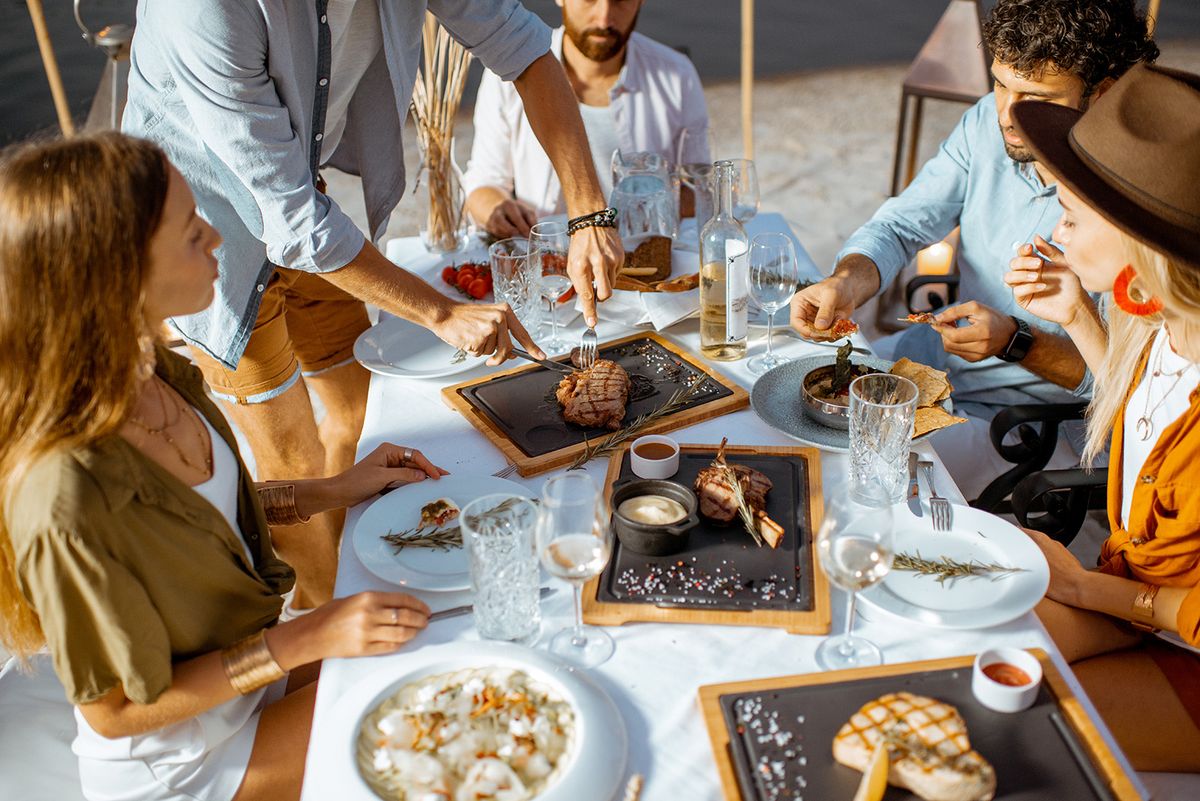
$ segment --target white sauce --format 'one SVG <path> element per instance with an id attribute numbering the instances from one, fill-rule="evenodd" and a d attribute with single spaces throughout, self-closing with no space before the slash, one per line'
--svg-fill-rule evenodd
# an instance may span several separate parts
<path id="1" fill-rule="evenodd" d="M 676 522 L 686 517 L 687 513 L 683 505 L 672 499 L 656 495 L 646 495 L 627 499 L 620 504 L 617 511 L 625 518 L 635 522 L 651 525 L 663 525 Z"/>

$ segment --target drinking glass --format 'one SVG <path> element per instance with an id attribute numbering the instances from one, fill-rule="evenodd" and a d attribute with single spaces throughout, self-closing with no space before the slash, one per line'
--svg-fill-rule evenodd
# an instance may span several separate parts
<path id="1" fill-rule="evenodd" d="M 707 125 L 703 127 L 681 128 L 676 148 L 676 163 L 681 184 L 692 192 L 696 225 L 698 232 L 713 214 L 713 188 L 712 184 L 714 155 L 716 151 L 711 130 Z"/>
<path id="2" fill-rule="evenodd" d="M 760 197 L 757 173 L 754 161 L 750 159 L 731 159 L 734 166 L 733 209 L 733 216 L 743 225 L 757 214 L 760 201 Z"/>
<path id="3" fill-rule="evenodd" d="M 535 224 L 530 231 L 530 258 L 541 296 L 548 303 L 551 326 L 551 339 L 540 344 L 544 351 L 559 354 L 572 346 L 559 336 L 556 309 L 559 298 L 572 286 L 566 270 L 569 244 L 566 223 L 559 221 L 548 221 Z"/>
<path id="4" fill-rule="evenodd" d="M 549 643 L 550 651 L 584 667 L 598 666 L 610 657 L 614 649 L 612 638 L 603 630 L 582 625 L 582 588 L 584 583 L 601 572 L 609 559 L 611 544 L 610 512 L 607 502 L 589 475 L 578 470 L 548 479 L 543 488 L 537 526 L 537 545 L 543 565 L 549 573 L 570 583 L 574 593 L 574 624 L 556 634 Z"/>
<path id="5" fill-rule="evenodd" d="M 890 570 L 894 553 L 891 504 L 885 502 L 880 488 L 876 486 L 872 491 L 875 495 L 872 503 L 864 504 L 844 494 L 827 499 L 825 512 L 817 537 L 817 549 L 819 561 L 830 582 L 848 594 L 845 628 L 843 634 L 826 638 L 816 650 L 816 660 L 823 669 L 834 670 L 882 664 L 882 654 L 874 642 L 852 635 L 857 593 L 882 580 Z"/>
<path id="6" fill-rule="evenodd" d="M 538 279 L 534 276 L 529 256 L 529 240 L 524 237 L 515 237 L 494 242 L 489 249 L 489 257 L 497 299 L 507 303 L 528 331 L 535 331 L 538 320 L 540 292 L 538 288 Z"/>
<path id="7" fill-rule="evenodd" d="M 749 287 L 752 298 L 768 315 L 767 344 L 766 353 L 748 361 L 749 370 L 756 375 L 764 373 L 790 360 L 775 355 L 772 349 L 774 313 L 787 306 L 796 291 L 799 278 L 799 268 L 792 240 L 788 235 L 780 233 L 757 234 L 751 241 L 749 255 Z"/>
<path id="8" fill-rule="evenodd" d="M 540 631 L 540 579 L 535 541 L 538 508 L 528 499 L 513 495 L 491 494 L 477 499 L 463 506 L 459 521 L 468 558 L 476 628 L 481 637 L 533 644 Z"/>
<path id="9" fill-rule="evenodd" d="M 908 379 L 885 373 L 875 373 L 859 377 L 849 384 L 850 491 L 863 503 L 877 502 L 882 499 L 889 504 L 904 500 L 907 483 L 907 467 L 913 431 L 918 392 L 917 386 Z"/>

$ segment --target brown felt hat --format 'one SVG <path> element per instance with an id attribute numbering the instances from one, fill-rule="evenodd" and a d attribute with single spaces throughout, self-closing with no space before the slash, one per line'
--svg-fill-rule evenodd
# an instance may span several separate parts
<path id="1" fill-rule="evenodd" d="M 1138 240 L 1173 259 L 1200 268 L 1200 75 L 1140 64 L 1130 70 L 1084 112 L 1045 102 L 1021 101 L 1011 110 L 1017 131 L 1041 164 L 1109 221 Z"/>

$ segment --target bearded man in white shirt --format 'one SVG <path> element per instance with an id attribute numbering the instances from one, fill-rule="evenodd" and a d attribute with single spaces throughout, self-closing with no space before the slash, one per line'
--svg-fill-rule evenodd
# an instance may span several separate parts
<path id="1" fill-rule="evenodd" d="M 563 26 L 553 32 L 552 52 L 560 59 L 577 98 L 604 196 L 611 195 L 611 158 L 614 150 L 657 152 L 673 165 L 682 154 L 684 163 L 711 161 L 707 143 L 708 115 L 698 73 L 685 55 L 633 31 L 644 0 L 556 0 L 563 13 Z M 540 217 L 565 212 L 561 184 L 528 122 L 519 94 L 490 70 L 484 75 L 475 104 L 473 148 L 465 177 L 468 210 L 476 222 L 496 237 L 525 236 Z M 683 213 L 689 214 L 690 198 L 683 198 Z M 681 141 L 688 153 L 678 154 Z"/>

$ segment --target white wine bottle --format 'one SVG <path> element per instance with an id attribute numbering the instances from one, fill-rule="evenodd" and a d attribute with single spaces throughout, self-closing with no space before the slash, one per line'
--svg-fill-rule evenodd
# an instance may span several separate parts
<path id="1" fill-rule="evenodd" d="M 734 165 L 729 161 L 717 161 L 714 168 L 716 210 L 713 216 L 702 228 L 700 239 L 701 354 L 707 358 L 717 360 L 736 360 L 744 357 L 747 349 L 748 257 L 748 239 L 742 226 L 732 214 L 732 192 Z"/>

